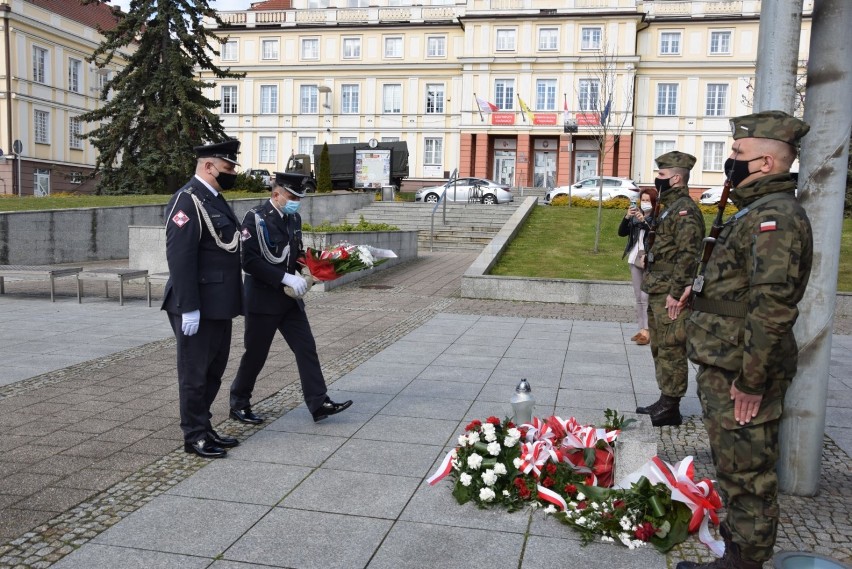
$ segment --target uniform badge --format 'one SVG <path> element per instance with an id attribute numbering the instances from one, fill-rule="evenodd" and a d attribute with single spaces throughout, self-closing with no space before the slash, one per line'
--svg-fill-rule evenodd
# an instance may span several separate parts
<path id="1" fill-rule="evenodd" d="M 759 232 L 774 231 L 777 229 L 776 221 L 772 220 L 771 221 L 767 221 L 760 223 Z"/>
<path id="2" fill-rule="evenodd" d="M 240 240 L 242 241 L 246 241 L 250 239 L 251 238 L 251 234 L 248 228 L 243 228 L 241 232 L 241 235 Z"/>
<path id="3" fill-rule="evenodd" d="M 181 229 L 190 219 L 181 209 L 172 217 L 172 221 Z"/>
<path id="4" fill-rule="evenodd" d="M 688 215 L 688 211 L 686 210 L 682 210 L 678 212 L 679 217 L 680 216 L 684 216 Z"/>

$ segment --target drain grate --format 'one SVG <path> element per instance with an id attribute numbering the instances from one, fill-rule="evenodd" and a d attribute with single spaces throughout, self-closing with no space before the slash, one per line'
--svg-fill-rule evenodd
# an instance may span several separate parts
<path id="1" fill-rule="evenodd" d="M 383 290 L 392 289 L 395 287 L 391 285 L 382 285 L 378 284 L 376 285 L 362 285 L 358 287 L 362 289 Z"/>

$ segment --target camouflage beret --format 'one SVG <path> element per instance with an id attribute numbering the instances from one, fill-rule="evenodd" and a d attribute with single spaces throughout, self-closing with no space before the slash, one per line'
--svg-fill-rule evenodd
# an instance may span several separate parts
<path id="1" fill-rule="evenodd" d="M 799 140 L 808 133 L 810 126 L 805 122 L 782 111 L 766 111 L 734 118 L 730 122 L 732 131 L 732 135 L 735 140 L 743 138 L 765 138 L 781 141 L 797 147 Z"/>
<path id="2" fill-rule="evenodd" d="M 692 169 L 696 162 L 696 158 L 689 154 L 678 151 L 671 151 L 656 158 L 655 162 L 656 162 L 658 169 L 675 168 L 682 168 L 688 170 Z"/>

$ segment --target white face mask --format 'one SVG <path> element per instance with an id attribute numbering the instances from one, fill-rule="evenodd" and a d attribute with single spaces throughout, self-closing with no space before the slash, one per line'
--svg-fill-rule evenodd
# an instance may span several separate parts
<path id="1" fill-rule="evenodd" d="M 648 202 L 641 202 L 640 206 L 643 212 L 647 212 L 652 210 L 652 204 Z"/>

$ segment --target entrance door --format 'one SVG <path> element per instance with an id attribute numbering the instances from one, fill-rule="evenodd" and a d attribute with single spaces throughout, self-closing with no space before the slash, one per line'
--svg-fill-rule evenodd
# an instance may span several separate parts
<path id="1" fill-rule="evenodd" d="M 597 176 L 598 170 L 598 152 L 576 152 L 575 173 L 575 182 L 578 182 L 584 179 Z"/>
<path id="2" fill-rule="evenodd" d="M 553 152 L 536 150 L 534 156 L 534 187 L 547 188 L 552 188 L 555 184 L 556 162 L 556 154 Z"/>
<path id="3" fill-rule="evenodd" d="M 495 150 L 494 163 L 494 171 L 493 178 L 497 183 L 511 186 L 515 186 L 515 151 Z"/>

